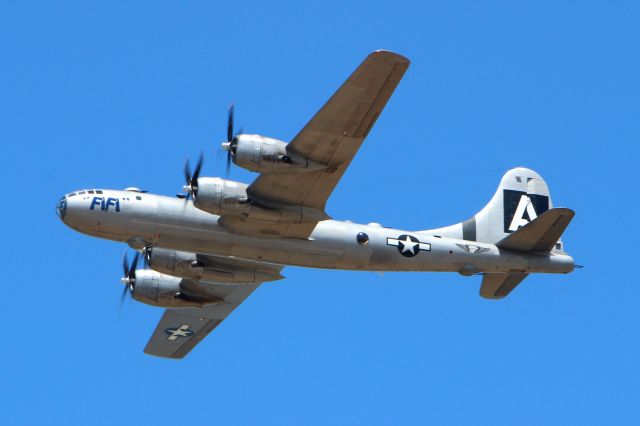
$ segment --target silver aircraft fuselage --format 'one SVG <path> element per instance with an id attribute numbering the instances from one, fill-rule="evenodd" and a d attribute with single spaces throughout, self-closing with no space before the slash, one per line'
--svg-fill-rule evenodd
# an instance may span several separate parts
<path id="1" fill-rule="evenodd" d="M 468 275 L 486 272 L 506 272 L 569 273 L 575 268 L 572 256 L 560 253 L 541 255 L 502 250 L 493 244 L 442 237 L 426 231 L 408 231 L 384 227 L 374 223 L 365 225 L 345 221 L 327 220 L 319 222 L 309 239 L 284 239 L 278 236 L 241 234 L 226 228 L 220 217 L 195 208 L 192 202 L 181 199 L 131 191 L 103 190 L 98 194 L 80 190 L 76 195 L 63 197 L 58 204 L 58 212 L 65 224 L 79 232 L 106 239 L 124 242 L 137 249 L 152 246 L 182 251 L 305 267 L 351 270 L 382 271 L 443 271 L 458 272 Z M 409 248 L 397 242 L 408 236 L 418 241 Z M 360 233 L 366 234 L 367 243 L 359 243 L 356 236 Z M 475 248 L 471 250 L 463 248 L 470 245 Z"/>

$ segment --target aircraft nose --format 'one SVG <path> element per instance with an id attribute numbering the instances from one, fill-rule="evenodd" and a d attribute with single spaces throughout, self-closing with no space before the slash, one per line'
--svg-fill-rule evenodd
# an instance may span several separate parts
<path id="1" fill-rule="evenodd" d="M 59 218 L 64 222 L 64 218 L 66 214 L 67 206 L 67 198 L 68 197 L 64 196 L 60 198 L 56 204 L 56 213 Z"/>

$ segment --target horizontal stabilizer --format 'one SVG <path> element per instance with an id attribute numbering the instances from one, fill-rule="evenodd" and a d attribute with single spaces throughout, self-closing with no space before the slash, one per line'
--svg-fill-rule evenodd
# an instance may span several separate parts
<path id="1" fill-rule="evenodd" d="M 538 217 L 516 231 L 510 234 L 495 245 L 502 249 L 527 252 L 542 253 L 546 253 L 550 252 L 576 213 L 569 208 L 553 208 L 542 213 Z"/>
<path id="2" fill-rule="evenodd" d="M 500 299 L 506 297 L 523 279 L 527 277 L 528 273 L 520 272 L 512 272 L 510 273 L 485 273 L 482 282 L 480 290 L 480 295 L 485 298 L 490 299 Z"/>

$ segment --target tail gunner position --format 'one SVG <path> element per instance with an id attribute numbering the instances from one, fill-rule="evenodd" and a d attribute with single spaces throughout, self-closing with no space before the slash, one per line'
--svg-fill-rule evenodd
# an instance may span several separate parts
<path id="1" fill-rule="evenodd" d="M 250 185 L 225 179 L 200 176 L 202 156 L 192 173 L 187 162 L 185 194 L 175 198 L 150 194 L 131 188 L 124 190 L 82 190 L 65 195 L 57 204 L 57 213 L 65 224 L 81 233 L 127 243 L 142 254 L 149 269 L 137 269 L 138 252 L 131 264 L 124 260 L 124 291 L 140 302 L 167 308 L 147 345 L 144 352 L 167 358 L 182 358 L 262 283 L 282 279 L 281 270 L 287 265 L 334 269 L 380 271 L 445 271 L 482 276 L 480 296 L 492 299 L 504 298 L 530 273 L 571 273 L 575 261 L 564 252 L 560 237 L 575 213 L 567 208 L 553 208 L 547 184 L 536 172 L 522 167 L 507 171 L 491 201 L 474 218 L 448 227 L 423 231 L 410 231 L 331 220 L 325 211 L 326 202 L 410 64 L 403 56 L 387 51 L 377 51 L 369 55 L 340 88 L 290 143 L 258 135 L 233 134 L 233 109 L 230 110 L 227 140 L 223 145 L 230 162 L 260 174 Z"/>

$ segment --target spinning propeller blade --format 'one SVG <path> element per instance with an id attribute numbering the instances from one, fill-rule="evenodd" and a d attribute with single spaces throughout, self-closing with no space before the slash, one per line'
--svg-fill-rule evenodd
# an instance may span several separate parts
<path id="1" fill-rule="evenodd" d="M 127 295 L 127 289 L 132 295 L 135 289 L 136 269 L 138 263 L 139 257 L 138 251 L 134 256 L 133 261 L 129 264 L 127 251 L 123 257 L 123 276 L 121 279 L 121 283 L 124 284 L 123 292 L 121 293 L 120 304 L 121 308 Z"/>
<path id="2" fill-rule="evenodd" d="M 234 112 L 234 104 L 231 104 L 228 110 L 228 116 L 227 137 L 227 142 L 231 142 L 233 138 Z"/>
<path id="3" fill-rule="evenodd" d="M 183 188 L 183 192 L 187 192 L 187 196 L 185 197 L 185 201 L 196 196 L 197 196 L 198 184 L 198 178 L 200 174 L 202 168 L 204 157 L 202 152 L 200 155 L 193 174 L 191 172 L 189 158 L 186 159 L 184 169 L 185 186 Z"/>
<path id="4" fill-rule="evenodd" d="M 234 133 L 234 104 L 231 104 L 228 110 L 227 136 L 227 140 L 222 145 L 223 150 L 227 151 L 226 172 L 226 176 L 229 177 L 232 159 L 236 152 L 238 140 L 238 136 L 244 132 L 242 126 L 238 131 Z"/>

